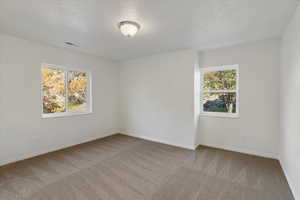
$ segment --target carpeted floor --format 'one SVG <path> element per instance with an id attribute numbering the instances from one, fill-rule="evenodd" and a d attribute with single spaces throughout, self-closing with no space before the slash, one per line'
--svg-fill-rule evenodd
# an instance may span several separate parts
<path id="1" fill-rule="evenodd" d="M 196 151 L 192 151 L 121 135 L 115 135 L 109 137 L 48 154 L 9 165 L 0 168 L 0 200 L 142 200 L 146 199 L 159 200 L 293 200 L 292 195 L 278 161 L 264 158 L 205 147 L 199 147 Z"/>

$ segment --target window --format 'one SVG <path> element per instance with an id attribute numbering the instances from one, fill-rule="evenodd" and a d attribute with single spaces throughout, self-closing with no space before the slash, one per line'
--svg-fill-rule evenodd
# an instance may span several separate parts
<path id="1" fill-rule="evenodd" d="M 201 89 L 200 93 L 201 99 L 201 115 L 213 116 L 220 117 L 238 117 L 239 113 L 239 101 L 238 103 L 239 97 L 238 89 L 239 81 L 239 76 L 238 65 L 231 65 L 229 66 L 214 67 L 202 68 L 201 71 Z"/>
<path id="2" fill-rule="evenodd" d="M 91 112 L 91 94 L 90 81 L 91 77 L 89 72 L 78 70 L 67 70 L 61 67 L 57 67 L 52 65 L 47 64 L 43 64 L 41 69 L 42 83 L 42 118 L 52 117 L 67 116 L 81 114 L 86 114 Z"/>

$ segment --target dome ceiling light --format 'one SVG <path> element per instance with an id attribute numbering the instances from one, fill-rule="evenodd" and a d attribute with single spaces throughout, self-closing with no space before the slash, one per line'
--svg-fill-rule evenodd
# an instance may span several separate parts
<path id="1" fill-rule="evenodd" d="M 140 25 L 138 23 L 131 21 L 123 21 L 119 23 L 118 26 L 122 34 L 127 37 L 134 37 L 139 30 L 140 29 Z"/>

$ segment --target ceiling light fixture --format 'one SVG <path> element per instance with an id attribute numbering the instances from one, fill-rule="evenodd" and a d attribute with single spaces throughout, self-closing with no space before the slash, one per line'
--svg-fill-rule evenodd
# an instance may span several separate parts
<path id="1" fill-rule="evenodd" d="M 140 28 L 140 25 L 138 23 L 131 21 L 123 21 L 119 23 L 118 26 L 122 34 L 127 37 L 134 37 Z"/>

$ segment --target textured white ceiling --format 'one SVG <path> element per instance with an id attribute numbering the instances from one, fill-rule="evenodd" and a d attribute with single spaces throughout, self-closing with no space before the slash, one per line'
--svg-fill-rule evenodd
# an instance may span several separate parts
<path id="1" fill-rule="evenodd" d="M 0 0 L 0 32 L 63 47 L 65 41 L 77 43 L 80 47 L 72 47 L 83 52 L 104 57 L 115 60 L 122 60 L 178 49 L 193 48 L 200 49 L 208 47 L 220 46 L 224 44 L 247 41 L 279 36 L 282 32 L 294 11 L 298 0 Z M 142 27 L 136 37 L 129 39 L 121 35 L 117 27 L 117 23 L 124 20 L 130 20 L 137 21 Z"/>

